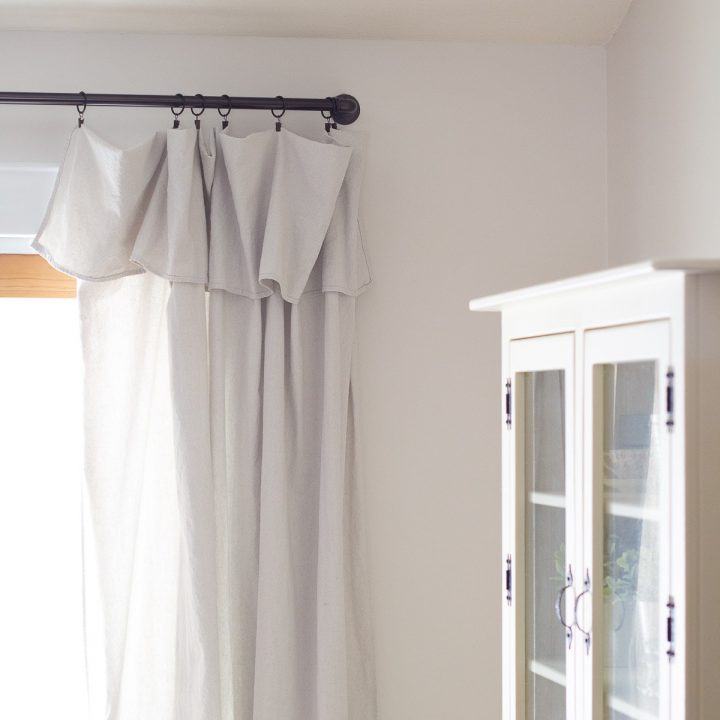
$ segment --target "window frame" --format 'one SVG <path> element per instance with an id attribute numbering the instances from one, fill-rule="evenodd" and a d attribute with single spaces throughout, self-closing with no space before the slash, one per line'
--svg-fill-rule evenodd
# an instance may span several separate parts
<path id="1" fill-rule="evenodd" d="M 31 298 L 75 298 L 77 294 L 77 286 L 76 279 L 61 272 L 52 267 L 44 258 L 36 254 L 0 254 L 0 297 Z"/>

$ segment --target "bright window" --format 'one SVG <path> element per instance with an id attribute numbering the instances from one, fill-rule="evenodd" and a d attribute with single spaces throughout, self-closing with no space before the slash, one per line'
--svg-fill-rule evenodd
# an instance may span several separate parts
<path id="1" fill-rule="evenodd" d="M 19 720 L 88 720 L 83 646 L 82 559 L 81 544 L 82 410 L 81 367 L 78 314 L 75 300 L 43 297 L 0 297 L 0 573 L 0 718 Z M 6 258 L 20 256 L 0 256 L 0 295 L 17 293 L 3 293 L 3 282 L 8 286 Z M 19 279 L 26 295 L 33 292 L 27 276 Z M 37 258 L 23 262 L 44 262 Z"/>

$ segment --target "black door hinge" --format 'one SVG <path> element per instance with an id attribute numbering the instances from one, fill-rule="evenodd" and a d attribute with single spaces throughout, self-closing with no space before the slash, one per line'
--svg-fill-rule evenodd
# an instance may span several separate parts
<path id="1" fill-rule="evenodd" d="M 666 375 L 666 411 L 667 415 L 666 424 L 669 429 L 673 429 L 674 425 L 675 402 L 674 379 L 674 372 L 672 368 L 669 368 Z"/>
<path id="2" fill-rule="evenodd" d="M 668 647 L 666 652 L 669 659 L 671 659 L 675 656 L 674 641 L 674 612 L 675 606 L 674 599 L 670 596 L 666 605 L 668 612 L 666 622 L 666 631 Z"/>
<path id="3" fill-rule="evenodd" d="M 505 580 L 505 584 L 506 600 L 509 607 L 512 603 L 512 560 L 511 555 L 508 554 L 506 560 Z"/>
<path id="4" fill-rule="evenodd" d="M 505 423 L 508 430 L 512 427 L 512 401 L 511 384 L 511 380 L 508 378 L 505 385 Z"/>

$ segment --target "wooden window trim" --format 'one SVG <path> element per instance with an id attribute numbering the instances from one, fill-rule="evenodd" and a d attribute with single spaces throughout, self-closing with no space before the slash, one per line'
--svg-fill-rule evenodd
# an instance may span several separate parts
<path id="1" fill-rule="evenodd" d="M 51 267 L 45 259 L 38 255 L 8 254 L 0 254 L 0 297 L 33 298 L 76 298 L 76 279 L 63 273 Z"/>

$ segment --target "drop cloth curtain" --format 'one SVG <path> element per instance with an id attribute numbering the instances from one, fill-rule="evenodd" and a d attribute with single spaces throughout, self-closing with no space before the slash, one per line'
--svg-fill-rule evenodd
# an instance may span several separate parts
<path id="1" fill-rule="evenodd" d="M 357 297 L 371 282 L 357 221 L 362 149 L 356 134 L 341 132 L 318 142 L 281 130 L 234 138 L 224 131 L 204 141 L 195 130 L 169 130 L 131 149 L 115 148 L 84 127 L 73 132 L 48 214 L 33 246 L 56 267 L 78 277 L 85 374 L 86 479 L 84 501 L 85 611 L 92 720 L 368 720 L 376 716 L 356 469 L 353 343 Z"/>

